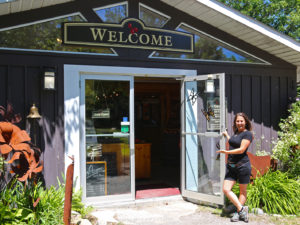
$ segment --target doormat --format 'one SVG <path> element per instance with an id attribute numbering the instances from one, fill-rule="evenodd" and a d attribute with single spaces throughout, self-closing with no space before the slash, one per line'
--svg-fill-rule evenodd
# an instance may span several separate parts
<path id="1" fill-rule="evenodd" d="M 136 199 L 143 199 L 147 198 L 160 197 L 176 195 L 180 195 L 180 191 L 179 188 L 170 186 L 165 184 L 149 184 L 145 185 L 141 185 L 137 186 L 136 190 Z"/>

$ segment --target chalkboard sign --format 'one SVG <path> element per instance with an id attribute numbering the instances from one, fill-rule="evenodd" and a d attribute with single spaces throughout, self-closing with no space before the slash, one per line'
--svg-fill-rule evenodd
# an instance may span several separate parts
<path id="1" fill-rule="evenodd" d="M 92 162 L 87 162 L 86 165 L 86 195 L 87 197 L 91 197 L 107 195 L 107 169 L 106 162 L 104 161 L 96 161 Z"/>

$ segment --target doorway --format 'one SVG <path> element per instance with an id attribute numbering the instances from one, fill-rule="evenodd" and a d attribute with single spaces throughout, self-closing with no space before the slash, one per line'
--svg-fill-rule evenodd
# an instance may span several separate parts
<path id="1" fill-rule="evenodd" d="M 134 102 L 135 108 L 135 168 L 136 190 L 136 199 L 167 196 L 180 194 L 180 81 L 170 78 L 154 78 L 136 77 L 134 81 L 135 98 Z"/>
<path id="2" fill-rule="evenodd" d="M 69 156 L 74 156 L 74 177 L 77 177 L 80 182 L 76 183 L 75 189 L 78 190 L 82 187 L 83 195 L 83 201 L 95 205 L 105 203 L 109 204 L 114 202 L 129 201 L 134 201 L 136 198 L 136 179 L 140 185 L 140 179 L 146 183 L 147 178 L 135 179 L 135 136 L 138 138 L 139 134 L 135 135 L 135 105 L 134 99 L 138 97 L 140 92 L 135 97 L 134 82 L 143 83 L 140 77 L 144 77 L 145 84 L 144 89 L 151 86 L 153 87 L 150 93 L 154 94 L 156 85 L 149 85 L 155 82 L 161 86 L 169 86 L 173 81 L 182 88 L 182 82 L 174 79 L 181 79 L 187 76 L 196 76 L 196 70 L 174 69 L 147 68 L 137 67 L 96 66 L 78 65 L 64 65 L 64 119 L 65 141 L 65 166 L 71 163 Z M 86 124 L 86 112 L 87 114 L 85 101 L 87 101 L 85 89 L 86 85 L 85 80 L 95 80 L 95 83 L 99 83 L 99 80 L 112 82 L 126 81 L 129 85 L 129 89 L 127 89 L 125 96 L 129 95 L 129 114 L 128 121 L 124 120 L 128 115 L 122 116 L 116 124 L 116 126 L 111 127 L 112 132 L 98 134 L 102 127 L 95 127 L 96 134 L 86 133 L 94 130 L 90 128 L 90 124 Z M 123 161 L 118 160 L 118 153 L 113 157 L 106 161 L 107 165 L 111 161 L 113 165 L 117 165 L 114 175 L 109 176 L 105 168 L 105 163 L 98 164 L 102 166 L 102 177 L 101 181 L 104 187 L 104 191 L 99 195 L 92 196 L 87 194 L 87 167 L 90 163 L 86 159 L 86 138 L 93 138 L 95 134 L 101 145 L 102 153 L 106 152 L 102 143 L 104 138 L 110 137 L 122 140 L 124 135 L 128 136 L 128 143 L 124 144 L 128 147 L 121 151 L 123 156 Z M 122 184 L 122 179 L 125 172 L 128 186 L 121 192 L 118 190 L 112 192 L 113 187 L 109 184 L 116 180 Z M 113 118 L 113 110 L 104 110 L 95 113 L 91 110 L 91 116 L 98 120 L 96 117 L 105 117 Z M 172 173 L 177 174 L 177 185 L 182 177 L 182 171 L 179 176 L 179 169 L 176 170 L 173 165 Z M 129 123 L 129 130 L 122 130 L 122 123 Z M 162 172 L 167 171 L 166 169 L 161 170 L 152 159 L 153 167 Z M 118 165 L 123 165 L 125 170 L 120 171 Z M 98 88 L 92 85 L 95 90 L 101 91 L 103 87 Z M 94 95 L 93 101 L 99 99 Z M 107 144 L 120 144 L 118 143 L 104 143 Z M 165 118 L 160 122 L 165 123 Z M 109 93 L 105 90 L 105 96 Z M 118 107 L 114 103 L 112 107 Z M 120 147 L 116 150 L 120 153 Z M 177 167 L 178 169 L 180 164 L 178 161 Z M 105 85 L 107 87 L 116 85 Z M 142 84 L 139 89 L 143 89 Z M 151 168 L 151 173 L 156 174 L 154 173 Z M 139 84 L 136 85 L 138 90 Z M 169 107 L 171 105 L 169 100 Z M 107 188 L 105 191 L 105 184 Z"/>

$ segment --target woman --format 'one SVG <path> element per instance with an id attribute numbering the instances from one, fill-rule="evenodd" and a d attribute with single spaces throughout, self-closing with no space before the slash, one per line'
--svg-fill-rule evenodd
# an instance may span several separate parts
<path id="1" fill-rule="evenodd" d="M 229 150 L 221 150 L 216 152 L 221 153 L 228 154 L 225 179 L 223 185 L 223 192 L 228 198 L 235 206 L 237 210 L 231 219 L 232 223 L 241 220 L 248 222 L 248 207 L 244 205 L 246 201 L 247 195 L 247 186 L 250 181 L 251 170 L 251 166 L 250 161 L 248 157 L 247 152 L 249 146 L 252 141 L 253 136 L 251 131 L 252 129 L 251 123 L 246 114 L 244 113 L 237 113 L 234 119 L 233 128 L 234 134 L 231 138 L 226 131 L 222 133 L 228 140 L 230 146 Z M 239 198 L 232 192 L 232 188 L 237 181 L 239 182 L 240 193 Z"/>

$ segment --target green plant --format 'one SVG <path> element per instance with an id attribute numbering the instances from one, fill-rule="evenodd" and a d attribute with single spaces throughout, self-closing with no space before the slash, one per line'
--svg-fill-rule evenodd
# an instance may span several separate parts
<path id="1" fill-rule="evenodd" d="M 60 183 L 58 179 L 58 188 L 52 186 L 48 189 L 42 189 L 44 188 L 39 189 L 39 196 L 40 200 L 37 205 L 36 210 L 37 217 L 40 224 L 63 224 L 64 201 L 65 193 L 65 188 L 64 184 Z"/>
<path id="2" fill-rule="evenodd" d="M 291 214 L 300 215 L 300 209 L 299 207 L 300 203 L 300 180 L 295 180 L 289 178 L 287 173 L 282 172 L 278 170 L 279 171 L 272 172 L 270 171 L 263 176 L 256 178 L 253 183 L 248 185 L 247 204 L 251 209 L 256 208 L 262 208 L 266 212 L 270 214 L 277 214 L 286 215 Z"/>
<path id="3" fill-rule="evenodd" d="M 87 218 L 88 214 L 94 209 L 92 206 L 85 206 L 85 205 L 82 201 L 82 188 L 78 189 L 80 190 L 75 191 L 75 188 L 73 188 L 72 193 L 72 201 L 71 210 L 76 212 L 80 213 L 82 219 L 83 218 Z M 61 176 L 64 183 L 66 182 L 66 178 L 64 174 L 62 172 Z M 78 176 L 77 178 L 76 176 L 74 183 L 73 182 L 73 187 L 76 186 Z"/>
<path id="4" fill-rule="evenodd" d="M 91 206 L 85 206 L 81 199 L 82 199 L 82 189 L 77 190 L 79 191 L 73 192 L 72 199 L 72 210 L 77 212 L 80 213 L 82 218 L 86 218 L 89 213 L 93 210 L 93 207 Z"/>
<path id="5" fill-rule="evenodd" d="M 290 176 L 297 179 L 300 175 L 300 101 L 299 101 L 292 104 L 292 108 L 289 110 L 290 114 L 286 119 L 281 120 L 279 126 L 282 131 L 278 132 L 279 137 L 273 150 L 273 157 L 281 161 L 282 165 L 282 171 L 288 171 Z"/>
<path id="6" fill-rule="evenodd" d="M 42 224 L 63 224 L 63 209 L 64 191 L 64 187 L 61 183 L 57 189 L 53 186 L 48 189 L 44 189 L 41 183 L 34 184 L 33 182 L 29 182 L 26 186 L 21 182 L 14 178 L 11 183 L 10 183 L 4 188 L 0 194 L 0 224 L 27 224 L 31 225 Z"/>
<path id="7" fill-rule="evenodd" d="M 265 156 L 270 155 L 270 153 L 265 151 L 266 150 L 261 150 L 263 151 L 256 151 L 256 156 Z"/>

